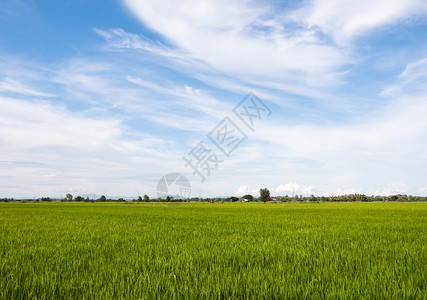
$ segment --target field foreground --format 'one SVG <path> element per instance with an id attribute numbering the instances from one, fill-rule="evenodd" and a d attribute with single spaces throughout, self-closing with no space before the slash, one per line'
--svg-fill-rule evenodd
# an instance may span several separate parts
<path id="1" fill-rule="evenodd" d="M 276 204 L 242 203 L 211 204 L 203 203 L 171 204 L 71 203 L 0 203 L 0 299 L 33 298 L 127 298 L 131 299 L 148 298 L 337 298 L 409 298 L 426 299 L 427 275 L 427 203 L 296 203 Z"/>

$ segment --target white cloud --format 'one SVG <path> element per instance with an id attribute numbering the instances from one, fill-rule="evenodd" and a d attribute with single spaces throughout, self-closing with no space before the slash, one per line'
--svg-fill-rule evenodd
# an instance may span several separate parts
<path id="1" fill-rule="evenodd" d="M 246 194 L 247 192 L 247 186 L 240 186 L 237 190 L 234 195 L 238 196 L 242 196 Z"/>
<path id="2" fill-rule="evenodd" d="M 298 192 L 300 185 L 296 183 L 285 183 L 287 184 L 282 184 L 278 186 L 275 190 L 277 193 L 284 192 Z"/>
<path id="3" fill-rule="evenodd" d="M 15 197 L 61 196 L 71 188 L 77 193 L 93 193 L 115 195 L 135 195 L 140 191 L 154 195 L 156 177 L 174 168 L 178 169 L 183 166 L 170 152 L 174 151 L 173 143 L 146 134 L 140 133 L 132 138 L 126 137 L 125 130 L 129 130 L 118 120 L 110 118 L 90 118 L 81 113 L 74 113 L 62 106 L 54 105 L 43 101 L 33 102 L 0 97 L 0 143 L 2 150 L 0 154 L 0 176 L 5 180 L 0 185 L 3 196 L 6 192 Z"/>
<path id="4" fill-rule="evenodd" d="M 29 149 L 37 147 L 60 146 L 78 148 L 99 147 L 111 143 L 112 140 L 121 134 L 117 121 L 112 120 L 108 121 L 104 121 L 89 119 L 71 114 L 62 107 L 54 107 L 46 102 L 42 102 L 34 103 L 1 97 L 0 102 L 2 108 L 0 111 L 0 141 L 5 144 L 16 149 Z"/>
<path id="5" fill-rule="evenodd" d="M 400 75 L 399 78 L 404 80 L 407 81 L 413 81 L 419 78 L 422 78 L 427 76 L 427 58 L 425 58 L 418 61 L 411 63 L 408 64 L 405 69 Z"/>
<path id="6" fill-rule="evenodd" d="M 147 71 L 146 66 L 138 62 L 123 72 L 115 70 L 121 70 L 122 56 L 111 58 L 82 59 L 73 59 L 62 64 L 61 68 L 55 71 L 54 82 L 63 85 L 65 92 L 65 96 L 75 102 L 82 102 L 90 106 L 92 110 L 99 112 L 120 109 L 129 118 L 144 119 L 161 125 L 166 128 L 204 133 L 211 130 L 212 125 L 224 111 L 229 109 L 226 103 L 217 99 L 207 91 L 198 89 L 184 83 L 180 84 L 169 81 L 154 82 L 151 73 Z M 129 74 L 145 75 L 143 77 Z"/>
<path id="7" fill-rule="evenodd" d="M 422 195 L 427 196 L 427 187 L 421 187 L 418 189 L 418 193 L 420 193 Z"/>
<path id="8" fill-rule="evenodd" d="M 325 155 L 332 159 L 341 159 L 337 154 L 347 157 L 354 155 L 368 158 L 375 157 L 388 160 L 394 157 L 413 157 L 414 154 L 421 155 L 425 153 L 423 146 L 427 140 L 426 136 L 427 124 L 424 117 L 427 113 L 427 103 L 421 98 L 405 98 L 392 104 L 385 110 L 377 111 L 367 115 L 358 122 L 337 126 L 333 124 L 325 126 L 319 126 L 315 124 L 291 125 L 272 125 L 262 124 L 255 134 L 257 139 L 268 141 L 273 144 L 285 146 L 289 154 L 317 160 Z"/>
<path id="9" fill-rule="evenodd" d="M 259 195 L 259 192 L 260 188 L 251 189 L 247 186 L 245 185 L 241 185 L 243 186 L 239 186 L 237 190 L 234 194 L 235 196 L 239 196 L 240 197 L 249 194 L 253 196 Z"/>
<path id="10" fill-rule="evenodd" d="M 417 61 L 407 64 L 404 70 L 398 77 L 396 81 L 390 86 L 384 89 L 381 93 L 381 95 L 386 96 L 393 97 L 411 94 L 416 94 L 422 92 L 426 92 L 427 88 L 425 83 L 427 80 L 427 58 L 424 58 Z"/>
<path id="11" fill-rule="evenodd" d="M 177 49 L 172 49 L 158 42 L 154 43 L 148 39 L 144 39 L 142 36 L 126 32 L 122 29 L 118 28 L 109 30 L 103 30 L 96 28 L 93 30 L 107 41 L 109 46 L 116 48 L 133 49 L 138 49 L 148 51 L 160 55 L 173 58 L 179 58 L 186 55 Z"/>
<path id="12" fill-rule="evenodd" d="M 307 195 L 311 194 L 309 195 L 313 194 L 313 191 L 314 187 L 310 186 L 306 186 L 308 187 L 302 187 L 300 190 L 300 191 L 303 195 Z"/>
<path id="13" fill-rule="evenodd" d="M 331 36 L 339 43 L 345 43 L 361 34 L 384 25 L 388 25 L 400 20 L 409 18 L 415 14 L 421 14 L 426 12 L 427 4 L 424 0 L 390 0 L 386 1 L 380 0 L 361 0 L 357 1 L 347 0 L 314 0 L 311 5 L 294 14 L 294 18 L 302 19 L 311 26 L 317 26 L 326 34 Z"/>
<path id="14" fill-rule="evenodd" d="M 356 194 L 362 194 L 362 190 L 361 189 L 349 188 L 339 188 L 331 192 L 324 193 L 324 196 L 338 196 Z"/>
<path id="15" fill-rule="evenodd" d="M 318 78 L 331 78 L 330 82 L 324 80 L 323 84 L 331 84 L 340 75 L 331 76 L 337 69 L 349 61 L 347 57 L 337 49 L 322 42 L 313 31 L 301 28 L 297 30 L 288 30 L 286 25 L 281 23 L 286 12 L 277 13 L 275 18 L 273 12 L 266 6 L 256 5 L 252 2 L 226 1 L 204 1 L 188 0 L 177 3 L 169 0 L 147 1 L 126 0 L 125 2 L 134 14 L 145 24 L 161 34 L 176 47 L 195 60 L 199 60 L 205 63 L 215 70 L 234 76 L 247 79 L 271 78 L 298 82 L 308 84 L 316 84 Z"/>
<path id="16" fill-rule="evenodd" d="M 411 188 L 408 184 L 400 182 L 393 182 L 388 184 L 381 190 L 373 191 L 368 194 L 371 195 L 379 195 L 386 196 L 398 194 L 405 194 L 410 193 L 412 189 Z"/>
<path id="17" fill-rule="evenodd" d="M 294 195 L 299 194 L 308 195 L 313 193 L 314 186 L 302 186 L 296 183 L 291 183 L 281 184 L 274 191 L 278 194 L 288 194 Z"/>
<path id="18" fill-rule="evenodd" d="M 53 97 L 54 95 L 48 93 L 44 93 L 36 90 L 25 85 L 18 81 L 11 79 L 13 78 L 6 77 L 4 81 L 0 82 L 0 92 L 11 92 L 26 95 L 40 97 Z"/>

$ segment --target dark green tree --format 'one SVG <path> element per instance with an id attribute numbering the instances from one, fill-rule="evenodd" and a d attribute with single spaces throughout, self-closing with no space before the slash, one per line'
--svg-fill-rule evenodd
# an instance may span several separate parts
<path id="1" fill-rule="evenodd" d="M 148 195 L 145 194 L 144 197 L 144 202 L 149 202 L 150 199 Z"/>
<path id="2" fill-rule="evenodd" d="M 239 200 L 240 199 L 234 196 L 233 196 L 226 199 L 229 201 L 234 202 L 238 202 Z"/>
<path id="3" fill-rule="evenodd" d="M 66 200 L 68 201 L 72 201 L 73 200 L 73 196 L 69 193 L 67 193 L 66 196 Z"/>
<path id="4" fill-rule="evenodd" d="M 252 195 L 248 194 L 246 195 L 245 195 L 241 198 L 246 199 L 249 201 L 253 201 L 254 197 Z"/>
<path id="5" fill-rule="evenodd" d="M 137 202 L 142 202 L 143 201 L 141 197 L 142 196 L 138 196 Z"/>
<path id="6" fill-rule="evenodd" d="M 265 203 L 265 202 L 270 201 L 271 197 L 270 199 L 270 191 L 266 188 L 262 189 L 260 189 L 260 200 Z"/>
<path id="7" fill-rule="evenodd" d="M 369 200 L 368 199 L 366 195 L 362 194 L 357 194 L 356 201 L 361 201 L 365 202 Z"/>
<path id="8" fill-rule="evenodd" d="M 99 201 L 104 202 L 106 201 L 106 199 L 105 195 L 102 195 L 99 199 Z"/>

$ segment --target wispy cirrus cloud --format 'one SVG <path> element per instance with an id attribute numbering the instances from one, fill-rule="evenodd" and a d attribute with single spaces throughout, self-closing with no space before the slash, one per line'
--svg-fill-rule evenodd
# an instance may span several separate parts
<path id="1" fill-rule="evenodd" d="M 425 93 L 427 90 L 425 83 L 427 80 L 427 58 L 424 58 L 417 61 L 407 64 L 405 68 L 397 77 L 395 81 L 381 92 L 381 95 L 386 96 L 393 97 L 405 95 L 412 95 L 416 94 Z"/>
<path id="2" fill-rule="evenodd" d="M 23 84 L 20 82 L 12 79 L 12 78 L 7 77 L 2 81 L 0 83 L 0 92 L 8 92 L 21 94 L 30 96 L 43 97 L 53 97 L 54 95 L 52 94 L 41 92 Z"/>
<path id="3" fill-rule="evenodd" d="M 107 121 L 99 121 L 73 115 L 67 112 L 64 107 L 56 107 L 47 102 L 43 101 L 37 103 L 1 97 L 0 101 L 2 108 L 0 114 L 1 121 L 0 128 L 0 141 L 13 149 L 30 149 L 41 147 L 60 146 L 78 148 L 95 147 L 107 144 L 116 137 L 121 134 L 117 121 L 113 120 Z"/>
<path id="4" fill-rule="evenodd" d="M 303 8 L 294 14 L 295 20 L 302 20 L 311 27 L 318 28 L 324 33 L 330 36 L 339 44 L 351 42 L 355 38 L 362 34 L 386 25 L 390 25 L 398 21 L 411 19 L 415 15 L 422 15 L 427 13 L 427 3 L 422 0 L 392 0 L 388 1 L 376 0 L 363 0 L 355 2 L 350 0 L 315 0 L 309 5 Z"/>
<path id="5" fill-rule="evenodd" d="M 94 119 L 81 113 L 72 112 L 62 105 L 54 105 L 45 101 L 27 101 L 10 98 L 0 97 L 0 143 L 2 147 L 0 154 L 0 177 L 4 179 L 1 185 L 2 191 L 12 194 L 16 197 L 30 197 L 47 195 L 60 196 L 69 189 L 77 193 L 99 193 L 128 195 L 130 186 L 133 195 L 143 190 L 153 191 L 154 182 L 149 179 L 142 180 L 148 173 L 161 175 L 167 168 L 180 166 L 177 160 L 172 158 L 169 151 L 173 151 L 173 143 L 147 133 L 139 133 L 133 136 L 128 133 L 135 131 L 112 116 Z M 105 182 L 118 182 L 109 187 L 105 187 Z M 143 169 L 135 168 L 144 165 Z"/>
<path id="6" fill-rule="evenodd" d="M 238 25 L 229 28 L 228 24 L 209 26 L 211 19 L 192 16 L 205 8 L 196 6 L 188 13 L 186 4 L 179 7 L 173 18 L 180 30 L 177 35 L 173 29 L 162 27 L 161 20 L 170 17 L 168 8 L 152 7 L 149 1 L 142 4 L 131 0 L 125 2 L 143 23 L 160 33 L 174 48 L 169 50 L 180 54 L 176 56 L 203 62 L 203 69 L 212 71 L 203 74 L 203 81 L 212 85 L 218 85 L 231 90 L 243 90 L 249 86 L 256 86 L 270 99 L 279 103 L 285 93 L 305 96 L 314 99 L 326 99 L 334 105 L 342 105 L 347 100 L 327 89 L 331 83 L 341 83 L 347 74 L 341 68 L 351 62 L 351 40 L 364 33 L 413 15 L 412 3 L 397 3 L 382 15 L 376 13 L 378 5 L 369 7 L 362 5 L 351 13 L 374 14 L 376 19 L 371 22 L 360 20 L 359 24 L 356 17 L 347 25 L 343 24 L 336 32 L 328 31 L 328 24 L 323 24 L 321 15 L 328 13 L 317 8 L 315 4 L 296 11 L 268 14 L 268 6 L 255 11 L 240 9 L 238 14 L 233 15 L 233 10 L 226 11 Z M 240 157 L 229 163 L 238 170 L 241 181 L 247 180 L 236 193 L 255 191 L 252 187 L 250 177 L 255 175 L 245 168 L 245 161 L 265 160 L 265 156 L 255 154 L 263 148 L 261 143 L 269 143 L 269 154 L 276 159 L 285 170 L 271 169 L 276 179 L 270 188 L 285 187 L 281 182 L 298 180 L 301 193 L 324 193 L 325 186 L 343 186 L 351 180 L 359 180 L 359 186 L 369 184 L 363 180 L 363 170 L 375 165 L 379 177 L 393 169 L 400 170 L 404 164 L 413 166 L 424 154 L 413 149 L 420 149 L 418 141 L 424 138 L 425 122 L 420 118 L 426 109 L 419 97 L 411 98 L 402 95 L 393 101 L 344 124 L 332 122 L 328 125 L 320 125 L 316 122 L 289 126 L 280 121 L 277 126 L 265 125 L 252 139 L 251 146 L 241 148 Z M 291 49 L 305 43 L 327 49 L 332 49 L 327 58 L 311 57 L 327 64 L 329 59 L 333 62 L 326 68 L 318 67 L 313 61 L 292 55 Z M 300 163 L 283 163 L 283 153 L 305 164 L 321 166 L 311 170 L 313 179 L 326 174 L 330 182 L 318 184 L 303 178 L 297 170 Z M 286 22 L 299 14 L 293 25 L 312 23 L 310 28 L 298 27 L 287 34 Z M 334 15 L 337 24 L 346 20 L 339 20 L 342 7 L 335 3 L 329 13 Z M 133 36 L 132 42 L 126 45 L 151 52 L 154 47 L 140 47 L 138 37 Z M 256 52 L 256 48 L 249 43 L 256 42 L 270 54 L 268 59 Z M 236 48 L 248 50 L 238 58 L 236 67 L 228 60 L 236 57 Z M 143 86 L 164 93 L 164 89 L 149 82 L 138 82 Z M 282 53 L 288 54 L 294 64 L 281 63 L 280 59 L 275 59 Z M 198 44 L 208 43 L 216 53 L 210 53 L 202 48 L 198 49 Z M 320 31 L 336 40 L 339 45 L 334 45 L 321 37 Z M 359 191 L 363 189 L 348 187 L 334 190 L 338 192 Z M 409 64 L 404 77 L 408 78 L 416 67 Z M 261 67 L 251 63 L 261 56 L 261 61 L 268 64 Z M 268 66 L 269 57 L 275 61 L 274 71 Z M 232 37 L 237 43 L 225 43 L 227 37 Z M 345 168 L 353 170 L 353 175 L 343 174 Z M 256 173 L 259 179 L 268 178 L 267 174 Z M 122 38 L 127 34 L 121 31 L 117 38 Z M 310 55 L 317 52 L 313 49 L 307 48 Z M 289 41 L 290 48 L 280 48 Z M 156 50 L 157 54 L 162 55 L 166 50 Z M 221 62 L 211 59 L 216 54 Z M 403 5 L 408 8 L 395 13 Z M 385 175 L 383 186 L 389 184 Z M 388 168 L 380 169 L 383 164 L 389 164 Z M 403 175 L 395 180 L 405 180 Z M 265 25 L 262 31 L 256 32 L 259 28 Z M 213 45 L 219 41 L 219 48 Z M 406 157 L 414 157 L 410 162 Z M 253 40 L 246 38 L 250 34 Z M 414 179 L 420 173 L 415 172 Z M 349 11 L 348 18 L 353 18 Z M 376 101 L 376 94 L 371 101 Z M 313 20 L 319 20 L 317 25 Z M 241 42 L 242 47 L 236 47 Z M 293 173 L 294 178 L 288 176 Z"/>
<path id="7" fill-rule="evenodd" d="M 134 14 L 146 25 L 159 33 L 176 47 L 194 59 L 202 61 L 215 70 L 241 78 L 256 80 L 260 78 L 281 79 L 302 83 L 316 84 L 314 77 L 320 77 L 327 73 L 330 81 L 324 81 L 322 85 L 334 83 L 342 74 L 339 69 L 349 61 L 349 57 L 334 47 L 323 41 L 312 30 L 289 24 L 290 31 L 287 24 L 283 24 L 284 16 L 273 13 L 268 7 L 259 5 L 251 6 L 241 2 L 235 1 L 224 3 L 216 1 L 184 1 L 177 5 L 167 1 L 146 1 L 142 2 L 131 0 L 124 1 Z M 334 76 L 330 75 L 335 72 Z"/>

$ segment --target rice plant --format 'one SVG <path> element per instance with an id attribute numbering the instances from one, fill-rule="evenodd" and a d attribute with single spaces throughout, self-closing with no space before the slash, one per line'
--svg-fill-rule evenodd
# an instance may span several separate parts
<path id="1" fill-rule="evenodd" d="M 291 298 L 395 298 L 426 299 L 427 273 L 427 203 L 288 203 L 284 204 L 232 203 L 141 204 L 101 203 L 0 203 L 0 299 L 36 298 L 40 299 L 69 298 L 112 299 L 185 299 L 230 298 L 234 299 Z"/>

